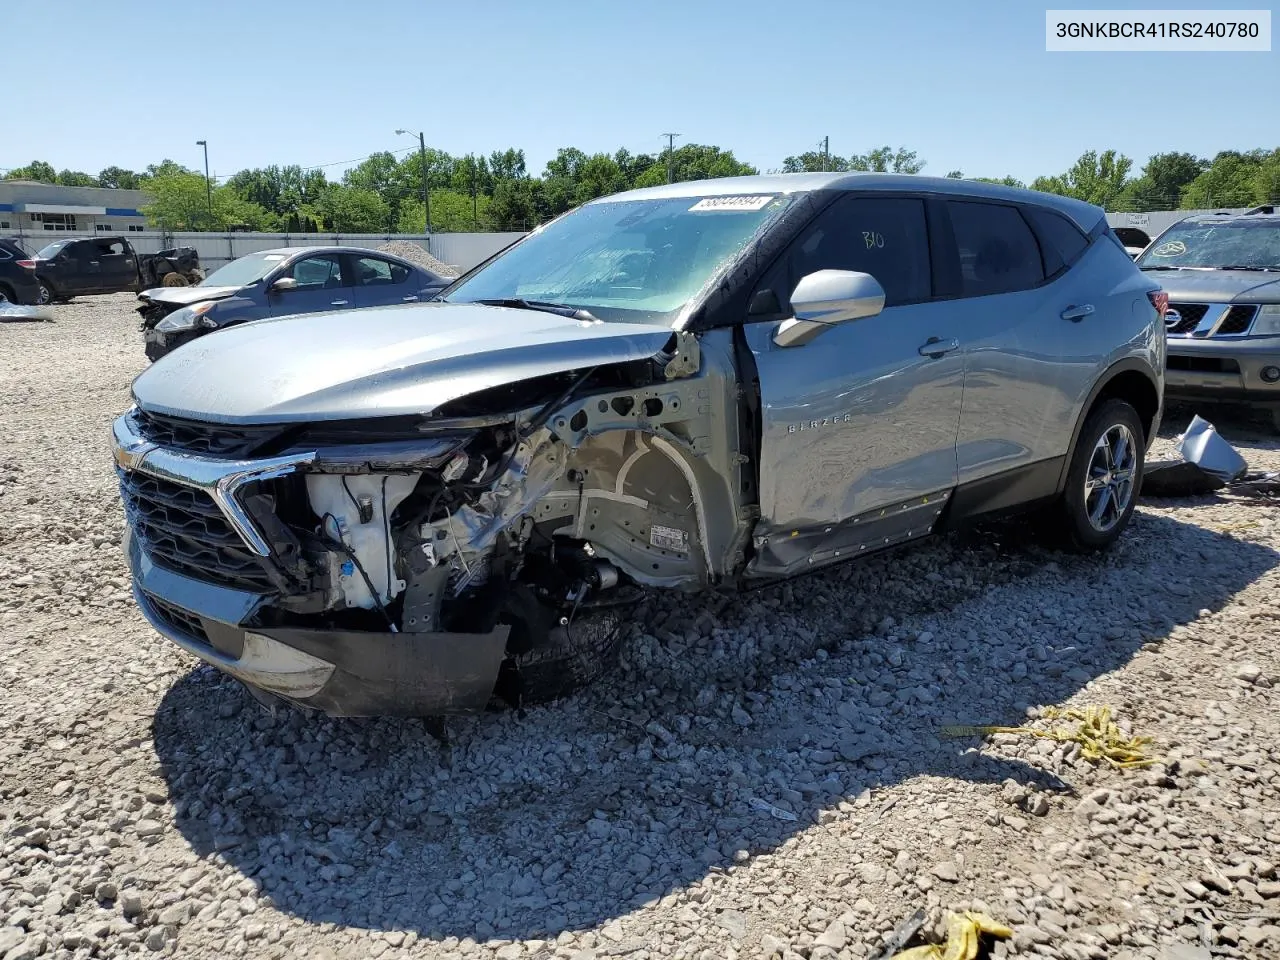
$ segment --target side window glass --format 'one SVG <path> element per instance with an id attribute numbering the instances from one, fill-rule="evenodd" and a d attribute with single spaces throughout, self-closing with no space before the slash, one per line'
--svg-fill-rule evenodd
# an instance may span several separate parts
<path id="1" fill-rule="evenodd" d="M 1042 208 L 1027 206 L 1023 211 L 1038 236 L 1044 257 L 1046 274 L 1051 277 L 1074 263 L 1088 246 L 1088 238 L 1066 217 Z"/>
<path id="2" fill-rule="evenodd" d="M 358 257 L 354 259 L 355 281 L 356 286 L 373 286 L 390 285 L 402 282 L 408 274 L 405 269 L 380 258 L 366 257 Z"/>
<path id="3" fill-rule="evenodd" d="M 928 299 L 932 293 L 927 227 L 923 200 L 911 198 L 850 196 L 839 200 L 820 215 L 796 240 L 789 254 L 789 283 L 784 292 L 788 296 L 802 277 L 817 270 L 836 269 L 863 272 L 872 275 L 886 291 L 886 306 Z"/>
<path id="4" fill-rule="evenodd" d="M 1015 207 L 989 203 L 965 201 L 948 201 L 947 205 L 959 254 L 962 278 L 962 293 L 966 296 L 982 296 L 1029 289 L 1043 281 L 1045 274 L 1038 243 L 1026 221 Z"/>
<path id="5" fill-rule="evenodd" d="M 330 289 L 342 286 L 339 260 L 332 256 L 320 256 L 303 259 L 293 265 L 291 275 L 297 281 L 298 289 Z"/>

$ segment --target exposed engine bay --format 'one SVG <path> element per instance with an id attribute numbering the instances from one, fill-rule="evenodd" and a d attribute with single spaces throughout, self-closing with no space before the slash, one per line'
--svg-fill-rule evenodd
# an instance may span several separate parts
<path id="1" fill-rule="evenodd" d="M 517 652 L 549 643 L 553 632 L 593 609 L 633 599 L 639 585 L 695 589 L 714 580 L 746 543 L 748 525 L 734 504 L 729 482 L 746 461 L 727 446 L 737 435 L 723 425 L 736 417 L 727 355 L 704 360 L 698 339 L 675 333 L 667 349 L 647 360 L 543 376 L 471 394 L 415 425 L 419 439 L 405 439 L 405 425 L 371 421 L 308 425 L 256 444 L 235 497 L 269 548 L 262 560 L 276 588 L 255 615 L 260 625 L 407 633 L 486 633 L 500 623 L 512 626 L 510 648 Z M 169 445 L 154 431 L 164 417 L 136 412 L 139 433 Z M 297 464 L 262 475 L 253 460 L 286 461 L 298 453 Z M 189 547 L 171 560 L 188 568 L 193 552 Z M 133 520 L 145 541 L 149 527 Z"/>

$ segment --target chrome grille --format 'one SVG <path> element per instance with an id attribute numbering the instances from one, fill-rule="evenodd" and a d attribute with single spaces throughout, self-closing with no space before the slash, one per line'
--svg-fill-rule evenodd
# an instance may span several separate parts
<path id="1" fill-rule="evenodd" d="M 226 519 L 220 509 L 207 492 L 141 473 L 118 471 L 127 518 L 150 558 L 158 564 L 190 577 L 232 588 L 260 593 L 274 592 L 275 587 L 264 566 Z"/>
<path id="2" fill-rule="evenodd" d="M 1208 310 L 1208 304 L 1170 303 L 1166 315 L 1166 329 L 1169 334 L 1190 334 L 1199 324 Z"/>
<path id="3" fill-rule="evenodd" d="M 1242 334 L 1248 331 L 1257 313 L 1258 307 L 1254 305 L 1237 305 L 1231 307 L 1220 322 L 1214 332 L 1216 334 Z"/>

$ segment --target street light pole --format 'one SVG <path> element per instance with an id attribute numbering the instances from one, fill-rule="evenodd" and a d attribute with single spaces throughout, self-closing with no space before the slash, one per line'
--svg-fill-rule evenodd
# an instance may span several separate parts
<path id="1" fill-rule="evenodd" d="M 420 131 L 418 134 L 422 172 L 422 192 L 424 207 L 425 232 L 430 235 L 431 229 L 431 223 L 429 201 L 429 182 L 424 134 Z M 403 129 L 396 129 L 397 135 L 403 135 L 411 132 Z"/>
<path id="2" fill-rule="evenodd" d="M 674 139 L 681 134 L 678 133 L 666 133 L 662 135 L 668 139 L 667 160 L 667 181 L 669 184 L 673 182 L 673 149 Z"/>
<path id="3" fill-rule="evenodd" d="M 204 161 L 208 210 L 210 221 L 211 228 L 213 224 L 213 213 L 211 191 L 211 181 L 209 173 L 208 153 L 206 140 L 200 140 L 195 143 L 203 147 Z"/>

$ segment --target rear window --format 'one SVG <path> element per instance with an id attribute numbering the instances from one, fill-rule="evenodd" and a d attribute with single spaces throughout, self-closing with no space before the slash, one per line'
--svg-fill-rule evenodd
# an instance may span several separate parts
<path id="1" fill-rule="evenodd" d="M 1052 277 L 1073 264 L 1082 254 L 1089 244 L 1087 236 L 1065 217 L 1048 210 L 1029 206 L 1022 210 L 1031 223 L 1040 241 L 1046 275 Z"/>

